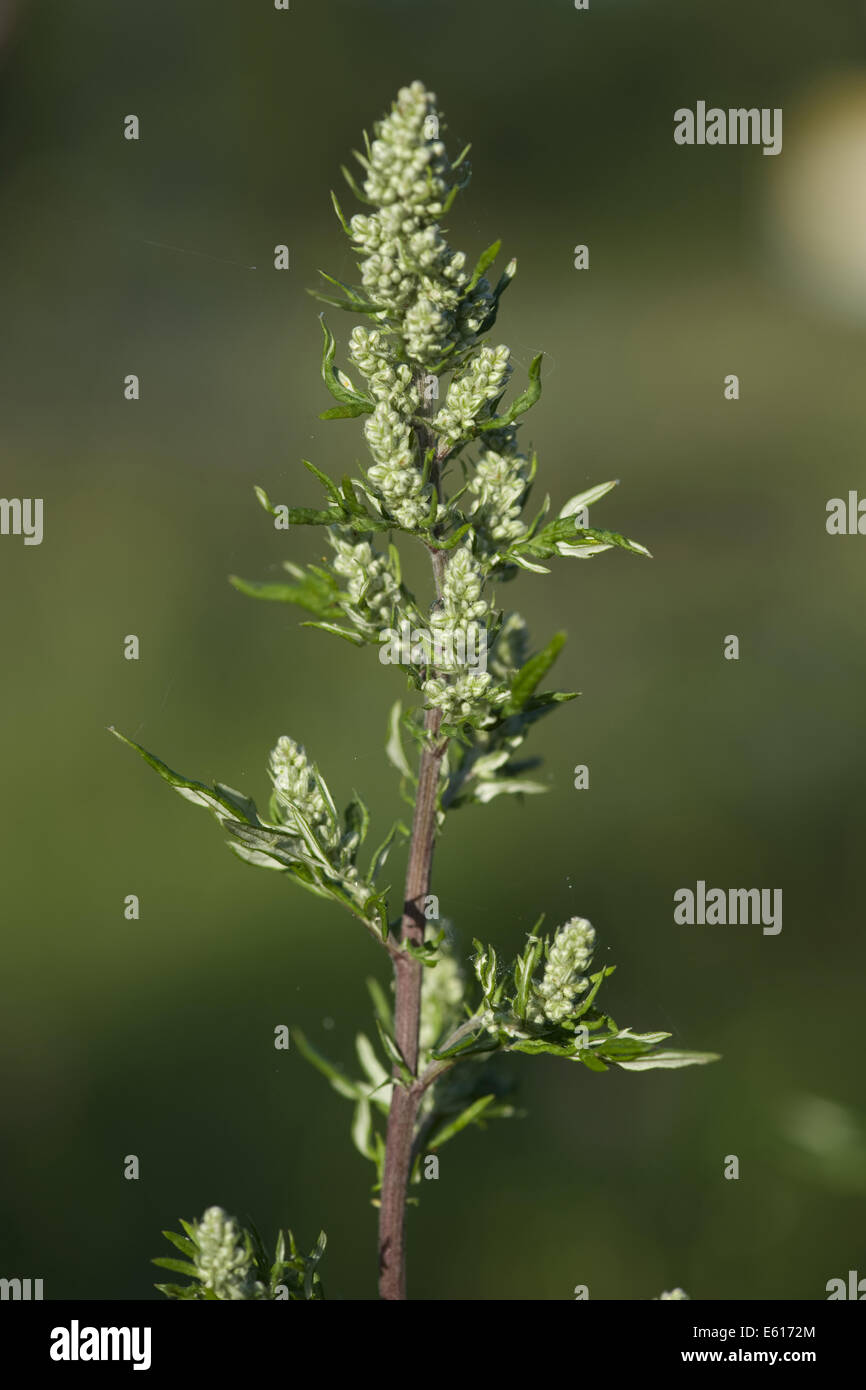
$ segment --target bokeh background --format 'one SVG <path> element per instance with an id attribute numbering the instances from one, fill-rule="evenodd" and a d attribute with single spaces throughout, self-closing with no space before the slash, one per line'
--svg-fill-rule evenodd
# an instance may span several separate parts
<path id="1" fill-rule="evenodd" d="M 277 578 L 282 558 L 315 558 L 315 533 L 277 534 L 252 497 L 257 482 L 279 501 L 318 506 L 318 486 L 299 459 L 342 472 L 362 455 L 358 422 L 324 423 L 317 306 L 306 293 L 320 267 L 348 279 L 354 269 L 327 197 L 348 154 L 404 83 L 418 76 L 439 94 L 452 152 L 471 139 L 475 175 L 449 221 L 450 240 L 472 257 L 498 235 L 521 265 L 495 331 L 522 367 L 544 350 L 544 398 L 525 424 L 554 502 L 612 476 L 622 483 L 592 517 L 649 545 L 652 562 L 618 552 L 520 579 L 500 598 L 527 614 L 540 645 L 560 626 L 570 633 L 556 684 L 584 693 L 534 734 L 550 794 L 458 812 L 437 851 L 435 888 L 469 955 L 475 934 L 511 953 L 542 910 L 551 926 L 578 912 L 596 923 L 604 960 L 619 964 L 605 1000 L 621 1025 L 671 1030 L 678 1045 L 721 1051 L 723 1062 L 687 1072 L 594 1075 L 551 1059 L 513 1058 L 508 1067 L 527 1117 L 468 1132 L 442 1151 L 441 1173 L 410 1217 L 410 1289 L 415 1298 L 569 1299 L 582 1283 L 594 1298 L 647 1299 L 680 1284 L 696 1299 L 824 1298 L 827 1279 L 866 1268 L 866 1119 L 863 1076 L 864 538 L 826 535 L 826 500 L 866 486 L 866 7 L 861 0 L 594 1 L 586 14 L 555 0 L 294 0 L 287 14 L 263 0 L 11 5 L 2 14 L 0 229 L 3 496 L 45 498 L 43 545 L 2 537 L 2 1155 L 0 1274 L 44 1279 L 46 1298 L 154 1298 L 152 1256 L 170 1253 L 158 1233 L 218 1202 L 265 1233 L 290 1224 L 306 1247 L 326 1227 L 325 1289 L 335 1299 L 373 1298 L 376 1272 L 371 1170 L 349 1145 L 350 1107 L 294 1052 L 273 1051 L 274 1025 L 302 1026 L 322 1050 L 351 1068 L 355 1033 L 370 1024 L 364 977 L 388 978 L 385 963 L 353 920 L 230 855 L 213 820 L 186 805 L 105 731 L 112 722 L 191 776 L 225 781 L 265 800 L 267 751 L 284 731 L 306 744 L 343 802 L 357 785 L 383 832 L 398 809 L 396 778 L 382 756 L 387 707 L 405 689 L 398 673 L 299 623 L 294 611 L 241 598 L 225 577 Z M 674 146 L 673 111 L 697 102 L 784 108 L 784 152 Z M 783 888 L 784 930 L 674 926 L 673 892 L 702 878 L 714 886 Z M 140 375 L 141 401 L 123 401 L 123 376 Z M 291 271 L 273 270 L 274 244 L 290 245 Z M 574 764 L 589 764 L 590 790 L 572 789 Z M 726 374 L 740 375 L 741 400 L 723 400 Z M 140 636 L 141 660 L 122 659 L 127 633 Z M 122 139 L 126 113 L 142 122 L 137 144 Z M 590 270 L 573 269 L 575 244 L 590 245 Z M 140 895 L 141 920 L 124 920 L 126 894 Z M 722 659 L 728 633 L 740 636 L 740 661 Z M 141 1180 L 124 1181 L 123 1159 L 140 1158 Z M 331 324 L 344 342 L 353 321 L 333 310 Z M 740 1180 L 723 1179 L 728 1154 L 740 1156 Z"/>

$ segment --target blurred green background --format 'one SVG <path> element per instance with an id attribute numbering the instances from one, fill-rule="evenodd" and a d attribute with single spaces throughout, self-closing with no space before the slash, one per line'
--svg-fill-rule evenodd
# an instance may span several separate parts
<path id="1" fill-rule="evenodd" d="M 281 558 L 313 559 L 321 538 L 275 532 L 251 494 L 258 482 L 278 501 L 318 506 L 319 490 L 299 459 L 342 472 L 363 455 L 358 422 L 324 423 L 317 305 L 305 294 L 320 267 L 348 279 L 354 269 L 327 197 L 349 152 L 403 84 L 418 76 L 439 94 L 452 153 L 471 139 L 475 173 L 448 226 L 470 259 L 498 235 L 521 265 L 495 331 L 522 367 L 544 350 L 544 396 L 524 427 L 555 503 L 610 476 L 623 481 L 592 517 L 649 545 L 652 562 L 618 552 L 520 579 L 499 598 L 527 614 L 539 645 L 561 626 L 570 634 L 555 683 L 584 693 L 535 733 L 550 794 L 461 811 L 440 840 L 434 886 L 468 953 L 475 934 L 511 953 L 542 910 L 549 925 L 588 915 L 616 972 L 605 1001 L 621 1025 L 672 1030 L 678 1045 L 721 1051 L 722 1063 L 681 1073 L 594 1075 L 551 1059 L 511 1059 L 526 1118 L 467 1133 L 448 1147 L 410 1222 L 410 1290 L 416 1298 L 570 1299 L 579 1283 L 595 1298 L 648 1299 L 679 1284 L 695 1298 L 824 1298 L 827 1279 L 865 1268 L 866 1132 L 863 1076 L 864 538 L 826 535 L 826 500 L 866 486 L 866 8 L 860 3 L 593 0 L 586 14 L 558 1 L 296 0 L 281 14 L 268 1 L 1 6 L 2 495 L 46 499 L 43 545 L 2 536 L 2 1154 L 0 1274 L 43 1278 L 48 1298 L 154 1298 L 151 1256 L 169 1253 L 158 1232 L 217 1203 L 272 1234 L 290 1224 L 306 1247 L 326 1227 L 325 1290 L 335 1299 L 375 1296 L 375 1213 L 368 1200 L 371 1170 L 349 1145 L 350 1107 L 293 1052 L 274 1053 L 273 1026 L 298 1025 L 327 1053 L 351 1067 L 355 1032 L 370 1025 L 364 976 L 388 972 L 361 927 L 310 896 L 233 858 L 210 817 L 187 806 L 105 731 L 112 722 L 190 776 L 223 780 L 265 800 L 267 752 L 282 732 L 306 744 L 342 802 L 357 785 L 383 832 L 398 809 L 396 779 L 381 754 L 388 705 L 405 690 L 398 673 L 299 623 L 293 610 L 242 599 L 225 576 L 277 577 Z M 784 108 L 784 152 L 674 146 L 673 111 L 697 103 Z M 784 889 L 784 930 L 674 926 L 673 892 L 696 882 Z M 272 269 L 275 243 L 291 247 L 290 272 Z M 141 376 L 140 402 L 122 400 L 128 372 Z M 590 790 L 572 789 L 574 764 L 590 765 Z M 125 894 L 140 895 L 141 921 L 124 921 Z M 123 660 L 125 634 L 140 636 L 141 661 Z M 723 400 L 723 377 L 740 375 L 741 400 Z M 141 140 L 122 139 L 125 114 L 140 116 Z M 590 271 L 573 269 L 575 244 L 590 245 Z M 726 634 L 740 636 L 740 661 L 722 659 Z M 141 1180 L 123 1180 L 128 1153 L 140 1156 Z M 740 1156 L 740 1180 L 722 1178 L 727 1154 Z M 353 321 L 332 311 L 342 343 Z"/>

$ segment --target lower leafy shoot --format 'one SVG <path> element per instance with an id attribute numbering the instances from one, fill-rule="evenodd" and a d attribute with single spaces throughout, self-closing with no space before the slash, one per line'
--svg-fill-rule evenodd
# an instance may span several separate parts
<path id="1" fill-rule="evenodd" d="M 509 971 L 499 973 L 495 949 L 476 940 L 475 972 L 482 989 L 483 1004 L 462 1030 L 464 1036 L 434 1054 L 443 1060 L 472 1052 L 513 1051 L 534 1054 L 546 1053 L 579 1061 L 592 1071 L 605 1071 L 611 1063 L 627 1071 L 682 1067 L 717 1060 L 717 1054 L 669 1049 L 658 1046 L 671 1035 L 665 1032 L 638 1033 L 618 1027 L 613 1018 L 594 1007 L 603 980 L 616 970 L 611 965 L 587 976 L 582 973 L 589 965 L 595 946 L 595 930 L 587 920 L 575 917 L 559 928 L 552 938 L 529 934 L 526 947 Z"/>
<path id="2" fill-rule="evenodd" d="M 186 1236 L 164 1230 L 163 1235 L 186 1259 L 162 1257 L 152 1260 L 155 1265 L 189 1277 L 193 1282 L 186 1284 L 156 1284 L 156 1288 L 170 1299 L 208 1301 L 299 1301 L 324 1299 L 324 1294 L 317 1268 L 326 1247 L 326 1236 L 322 1231 L 312 1252 L 307 1256 L 300 1254 L 291 1231 L 287 1232 L 289 1245 L 287 1252 L 284 1232 L 278 1234 L 274 1259 L 268 1258 L 257 1231 L 243 1229 L 217 1205 L 206 1210 L 201 1221 L 192 1223 L 180 1220 Z"/>
<path id="3" fill-rule="evenodd" d="M 661 1047 L 669 1032 L 638 1033 L 618 1026 L 611 1016 L 594 1007 L 600 987 L 615 966 L 586 975 L 595 947 L 595 930 L 587 920 L 574 917 L 551 937 L 530 933 L 525 949 L 508 971 L 500 972 L 494 948 L 475 942 L 474 972 L 483 996 L 474 1006 L 469 1002 L 466 978 L 451 948 L 444 941 L 427 958 L 422 987 L 418 1074 L 401 1076 L 400 1056 L 394 1039 L 392 1009 L 379 983 L 369 980 L 382 1056 L 366 1034 L 357 1034 L 356 1051 L 362 1077 L 357 1080 L 322 1055 L 299 1030 L 293 1033 L 300 1052 L 328 1079 L 334 1090 L 354 1103 L 352 1138 L 358 1151 L 375 1164 L 374 1205 L 382 1182 L 386 1145 L 375 1120 L 388 1118 L 394 1087 L 404 1084 L 420 1096 L 414 1132 L 412 1182 L 420 1182 L 422 1161 L 466 1127 L 523 1114 L 508 1101 L 510 1088 L 491 1063 L 498 1052 L 546 1053 L 580 1062 L 591 1071 L 604 1072 L 612 1064 L 629 1071 L 684 1067 L 717 1061 L 717 1054 Z"/>
<path id="4" fill-rule="evenodd" d="M 281 737 L 270 755 L 269 772 L 273 786 L 268 819 L 261 818 L 252 799 L 218 782 L 211 787 L 178 774 L 138 744 L 111 727 L 111 732 L 143 757 L 186 800 L 209 809 L 229 835 L 229 845 L 240 858 L 252 865 L 285 873 L 307 890 L 345 906 L 380 940 L 388 937 L 387 890 L 374 885 L 393 845 L 406 831 L 397 821 L 372 856 L 365 874 L 356 863 L 369 826 L 369 811 L 355 792 L 341 821 L 330 792 L 317 767 L 310 762 L 303 748 L 288 737 Z"/>

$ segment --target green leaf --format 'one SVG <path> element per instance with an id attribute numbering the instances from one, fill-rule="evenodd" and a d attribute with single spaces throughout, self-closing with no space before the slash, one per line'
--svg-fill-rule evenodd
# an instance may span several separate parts
<path id="1" fill-rule="evenodd" d="M 200 1300 L 203 1296 L 200 1285 L 187 1285 L 183 1286 L 157 1283 L 153 1287 L 169 1299 L 176 1300 Z"/>
<path id="2" fill-rule="evenodd" d="M 523 1019 L 526 1015 L 532 978 L 544 952 L 544 941 L 534 935 L 541 922 L 539 922 L 533 930 L 524 952 L 517 959 L 514 970 L 515 998 L 515 1012 L 518 1018 Z"/>
<path id="3" fill-rule="evenodd" d="M 324 316 L 320 315 L 324 338 L 322 366 L 322 377 L 332 396 L 346 406 L 353 406 L 353 414 L 371 413 L 375 406 L 372 397 L 343 385 L 338 378 L 333 365 L 336 349 L 336 341 L 324 321 Z M 332 413 L 328 412 L 328 418 L 335 418 Z"/>
<path id="4" fill-rule="evenodd" d="M 431 1056 L 437 1060 L 443 1060 L 458 1056 L 495 1052 L 499 1050 L 501 1046 L 500 1040 L 492 1036 L 485 1030 L 481 1030 L 448 1047 L 439 1048 L 431 1050 Z"/>
<path id="5" fill-rule="evenodd" d="M 351 229 L 344 215 L 336 195 L 331 189 L 331 198 L 334 209 L 342 227 L 347 237 L 352 238 L 352 234 Z"/>
<path id="6" fill-rule="evenodd" d="M 628 1061 L 613 1060 L 623 1070 L 642 1071 L 657 1068 L 677 1068 L 710 1063 L 720 1059 L 720 1054 L 700 1052 L 692 1052 L 669 1049 L 657 1052 L 650 1052 Z"/>
<path id="7" fill-rule="evenodd" d="M 308 571 L 303 573 L 303 579 L 297 584 L 275 583 L 262 583 L 247 581 L 233 575 L 229 576 L 229 581 L 235 589 L 247 596 L 262 600 L 288 603 L 300 607 L 321 617 L 339 617 L 343 611 L 336 599 L 339 590 L 336 582 L 331 575 L 325 580 L 319 572 Z"/>
<path id="8" fill-rule="evenodd" d="M 447 539 L 438 541 L 436 545 L 437 549 L 443 551 L 449 551 L 455 548 L 456 546 L 468 532 L 472 530 L 472 523 L 467 523 L 463 525 Z"/>
<path id="9" fill-rule="evenodd" d="M 299 1050 L 306 1060 L 328 1079 L 333 1089 L 346 1098 L 357 1100 L 364 1096 L 364 1088 L 349 1078 L 314 1048 L 300 1030 L 292 1029 L 292 1036 Z"/>
<path id="10" fill-rule="evenodd" d="M 377 1017 L 376 1022 L 378 1032 L 384 1049 L 388 1057 L 397 1069 L 404 1084 L 410 1085 L 414 1078 L 397 1043 L 390 1033 L 383 1028 L 381 1021 Z"/>
<path id="11" fill-rule="evenodd" d="M 330 477 L 307 460 L 302 460 L 303 465 L 320 481 L 332 500 L 337 506 L 341 507 L 343 503 L 339 489 Z"/>
<path id="12" fill-rule="evenodd" d="M 619 480 L 612 480 L 586 490 L 570 498 L 559 511 L 560 518 L 575 514 L 580 510 L 588 507 L 611 491 L 614 487 L 618 486 Z"/>
<path id="13" fill-rule="evenodd" d="M 392 765 L 406 777 L 414 781 L 414 774 L 404 751 L 400 734 L 400 725 L 402 709 L 401 703 L 398 699 L 390 709 L 388 724 L 388 737 L 385 748 L 386 754 Z"/>
<path id="14" fill-rule="evenodd" d="M 201 1278 L 195 1266 L 191 1262 L 178 1260 L 168 1257 L 160 1257 L 152 1259 L 151 1263 L 160 1267 L 168 1269 L 176 1273 L 182 1274 L 199 1279 Z"/>
<path id="15" fill-rule="evenodd" d="M 339 308 L 360 314 L 375 314 L 381 312 L 382 306 L 378 305 L 367 299 L 363 292 L 352 286 L 348 285 L 323 271 L 319 269 L 319 273 L 325 281 L 343 292 L 338 295 L 327 294 L 317 289 L 308 289 L 308 293 L 315 298 Z"/>
<path id="16" fill-rule="evenodd" d="M 566 633 L 558 632 L 541 652 L 530 658 L 511 678 L 510 684 L 511 694 L 505 710 L 509 713 L 522 710 L 533 694 L 540 681 L 555 662 L 566 640 Z"/>
<path id="17" fill-rule="evenodd" d="M 589 538 L 590 542 L 610 546 L 619 547 L 652 559 L 651 553 L 646 547 L 639 543 L 624 537 L 618 533 L 592 528 L 575 528 L 575 534 L 578 538 L 577 542 L 571 542 L 579 548 L 582 543 L 582 538 Z"/>
<path id="18" fill-rule="evenodd" d="M 324 420 L 356 418 L 369 412 L 369 408 L 363 406 L 348 404 L 349 403 L 330 408 L 327 410 L 319 413 L 318 418 Z"/>
<path id="19" fill-rule="evenodd" d="M 279 514 L 273 505 L 264 489 L 258 485 L 254 485 L 254 492 L 260 504 L 267 513 L 277 518 Z"/>
<path id="20" fill-rule="evenodd" d="M 573 1018 L 578 1019 L 582 1018 L 590 1009 L 605 978 L 614 973 L 616 966 L 603 967 L 599 972 L 591 974 L 589 978 L 592 987 L 575 1011 Z"/>
<path id="21" fill-rule="evenodd" d="M 387 942 L 389 933 L 389 927 L 387 911 L 387 902 L 384 892 L 372 895 L 365 901 L 363 910 L 365 918 L 373 929 L 378 922 L 378 932 L 382 943 Z"/>
<path id="22" fill-rule="evenodd" d="M 496 1099 L 496 1095 L 492 1093 L 475 1100 L 454 1119 L 437 1128 L 425 1142 L 425 1147 L 429 1150 L 436 1150 L 470 1124 L 479 1122 L 481 1116 Z"/>
<path id="23" fill-rule="evenodd" d="M 353 176 L 346 166 L 341 165 L 341 172 L 355 197 L 361 202 L 368 205 L 373 206 L 372 200 L 368 199 L 358 186 Z"/>
<path id="24" fill-rule="evenodd" d="M 372 977 L 368 977 L 366 981 L 367 987 L 372 999 L 375 1015 L 387 1032 L 393 1032 L 393 1010 L 379 981 Z"/>
<path id="25" fill-rule="evenodd" d="M 356 646 L 364 646 L 365 638 L 355 630 L 346 628 L 334 623 L 322 621 L 305 621 L 299 625 L 305 627 L 316 628 L 341 637 Z"/>
<path id="26" fill-rule="evenodd" d="M 504 415 L 494 417 L 479 424 L 477 429 L 484 431 L 504 428 L 533 406 L 541 394 L 541 365 L 543 354 L 539 354 L 531 361 L 528 373 L 529 384 L 520 396 L 516 398 Z"/>
<path id="27" fill-rule="evenodd" d="M 368 1037 L 360 1032 L 356 1037 L 356 1049 L 359 1061 L 371 1088 L 370 1096 L 386 1114 L 389 1109 L 389 1100 L 373 1094 L 385 1086 L 393 1084 L 393 1077 L 379 1059 Z"/>
<path id="28" fill-rule="evenodd" d="M 347 834 L 358 836 L 358 845 L 363 844 L 368 831 L 370 820 L 369 811 L 357 792 L 353 790 L 353 795 L 344 813 L 344 821 Z"/>
<path id="29" fill-rule="evenodd" d="M 198 1248 L 193 1241 L 168 1230 L 163 1230 L 162 1235 L 180 1251 L 192 1259 L 194 1259 L 198 1252 Z"/>
<path id="30" fill-rule="evenodd" d="M 575 528 L 572 514 L 555 519 L 535 535 L 512 546 L 505 558 L 517 564 L 529 564 L 525 557 L 529 555 L 541 559 L 560 554 L 588 557 L 612 547 L 619 547 L 650 558 L 650 553 L 645 547 L 614 532 L 588 528 Z"/>
<path id="31" fill-rule="evenodd" d="M 375 1161 L 376 1151 L 372 1139 L 372 1118 L 370 1101 L 363 1095 L 358 1101 L 355 1108 L 351 1130 L 351 1138 L 356 1149 L 366 1158 Z"/>
<path id="32" fill-rule="evenodd" d="M 480 780 L 471 782 L 469 791 L 473 794 L 465 799 L 486 805 L 498 795 L 528 795 L 545 793 L 551 789 L 547 785 L 526 779 L 505 777 L 494 780 Z"/>
<path id="33" fill-rule="evenodd" d="M 501 248 L 501 239 L 498 239 L 482 252 L 477 261 L 470 280 L 463 293 L 463 298 L 473 291 L 488 268 L 495 260 Z"/>
<path id="34" fill-rule="evenodd" d="M 575 1055 L 575 1059 L 581 1063 L 588 1069 L 595 1072 L 605 1072 L 609 1069 L 599 1058 L 586 1048 Z"/>
<path id="35" fill-rule="evenodd" d="M 377 849 L 372 857 L 367 875 L 367 883 L 374 883 L 378 875 L 385 863 L 394 844 L 398 837 L 404 838 L 408 836 L 409 832 L 406 826 L 401 821 L 395 821 L 385 839 Z"/>
<path id="36" fill-rule="evenodd" d="M 306 1300 L 311 1300 L 322 1296 L 320 1290 L 320 1279 L 316 1269 L 325 1252 L 327 1241 L 325 1231 L 320 1231 L 315 1247 L 306 1260 L 304 1274 L 304 1294 Z"/>
<path id="37" fill-rule="evenodd" d="M 327 525 L 339 523 L 342 518 L 342 513 L 333 509 L 325 510 L 306 508 L 288 508 L 288 520 L 290 525 Z M 257 498 L 265 511 L 276 518 L 282 519 L 280 512 L 271 502 L 264 489 L 256 484 L 254 491 Z"/>
<path id="38" fill-rule="evenodd" d="M 239 818 L 248 825 L 258 826 L 259 822 L 254 802 L 250 799 L 219 784 L 212 788 L 174 772 L 164 763 L 133 740 L 123 735 L 112 725 L 108 729 L 122 742 L 135 750 L 166 781 L 186 799 L 209 809 L 224 825 Z"/>

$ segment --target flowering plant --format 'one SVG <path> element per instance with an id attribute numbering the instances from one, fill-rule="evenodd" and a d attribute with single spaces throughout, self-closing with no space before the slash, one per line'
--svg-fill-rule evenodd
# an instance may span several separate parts
<path id="1" fill-rule="evenodd" d="M 408 1187 L 439 1148 L 466 1127 L 516 1113 L 490 1060 L 505 1052 L 553 1053 L 599 1073 L 612 1065 L 634 1071 L 707 1062 L 714 1056 L 664 1047 L 668 1034 L 620 1028 L 596 1000 L 613 967 L 590 968 L 597 938 L 591 923 L 576 917 L 545 936 L 538 921 L 516 961 L 502 970 L 494 947 L 476 940 L 471 972 L 465 970 L 446 922 L 427 936 L 433 850 L 447 816 L 466 804 L 544 791 L 516 755 L 536 722 L 575 695 L 540 687 L 565 641 L 562 633 L 534 652 L 521 614 L 497 609 L 494 588 L 524 571 L 546 573 L 545 559 L 591 557 L 615 547 L 646 558 L 647 548 L 614 532 L 588 526 L 588 510 L 616 485 L 604 482 L 566 500 L 551 520 L 547 498 L 532 516 L 527 511 L 538 462 L 518 441 L 519 421 L 541 393 L 541 356 L 530 362 L 526 386 L 505 405 L 513 371 L 509 348 L 485 344 L 517 265 L 512 259 L 494 284 L 487 275 L 501 248 L 497 240 L 472 267 L 447 242 L 441 223 L 469 176 L 467 151 L 448 157 L 434 95 L 417 81 L 403 90 L 357 158 L 365 176 L 361 186 L 344 170 L 350 189 L 366 209 L 347 220 L 335 196 L 334 208 L 359 260 L 360 284 L 346 285 L 326 275 L 318 299 L 365 320 L 349 335 L 348 357 L 363 386 L 335 365 L 337 342 L 323 318 L 322 377 L 336 403 L 321 418 L 361 418 L 371 463 L 338 483 L 307 462 L 324 489 L 323 508 L 275 508 L 262 488 L 255 489 L 264 510 L 293 526 L 323 526 L 333 553 L 329 564 L 304 567 L 285 561 L 290 582 L 275 585 L 232 579 L 241 592 L 305 609 L 308 623 L 359 647 L 375 646 L 402 624 L 412 635 L 405 671 L 419 701 L 405 713 L 399 700 L 390 710 L 386 750 L 413 814 L 410 829 L 396 820 L 365 866 L 359 859 L 371 818 L 357 793 L 340 816 L 324 777 L 301 745 L 284 735 L 269 756 L 272 790 L 267 816 L 244 793 L 183 778 L 136 744 L 131 744 L 181 795 L 213 812 L 243 861 L 283 873 L 304 888 L 349 909 L 391 959 L 393 999 L 374 981 L 371 986 L 379 1049 L 365 1034 L 357 1042 L 361 1078 L 347 1076 L 296 1033 L 299 1049 L 353 1105 L 352 1140 L 375 1169 L 374 1199 L 379 1209 L 380 1294 L 389 1300 L 406 1297 L 405 1220 Z M 201 1223 L 169 1238 L 188 1259 L 160 1262 L 194 1278 L 195 1284 L 160 1287 L 172 1297 L 233 1299 L 319 1296 L 318 1247 L 307 1261 L 281 1239 L 270 1265 L 255 1234 L 240 1232 L 219 1208 L 210 1208 Z M 418 600 L 405 584 L 396 539 L 425 547 L 432 563 L 433 603 Z M 396 914 L 380 876 L 392 847 L 409 836 L 405 890 Z M 457 637 L 471 628 L 484 630 L 489 662 L 468 664 Z M 417 748 L 417 767 L 407 754 L 405 739 Z"/>

